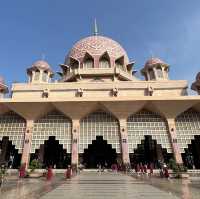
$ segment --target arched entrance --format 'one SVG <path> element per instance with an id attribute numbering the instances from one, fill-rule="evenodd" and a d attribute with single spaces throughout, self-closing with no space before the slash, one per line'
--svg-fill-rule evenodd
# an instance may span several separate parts
<path id="1" fill-rule="evenodd" d="M 65 153 L 66 155 L 66 150 L 63 150 L 63 148 L 61 144 L 59 144 L 59 141 L 55 139 L 55 136 L 51 136 L 50 135 L 49 140 L 45 141 L 44 148 L 44 152 L 43 163 L 44 167 L 47 167 L 52 166 L 58 169 L 61 168 L 65 168 L 67 167 L 67 163 L 69 164 L 67 161 L 66 163 L 66 158 Z"/>
<path id="2" fill-rule="evenodd" d="M 169 160 L 172 156 L 172 154 L 167 153 L 167 151 L 166 149 L 162 149 L 162 146 L 159 144 L 157 144 L 157 141 L 152 139 L 152 136 L 147 135 L 141 142 L 142 143 L 138 145 L 137 149 L 135 149 L 133 154 L 131 156 L 131 162 L 135 164 L 141 163 L 145 164 L 149 164 L 148 165 L 152 163 L 156 166 L 154 167 L 159 167 L 159 162 L 168 162 Z"/>
<path id="3" fill-rule="evenodd" d="M 83 159 L 83 163 L 86 167 L 87 168 L 96 168 L 98 163 L 105 167 L 110 168 L 112 164 L 117 162 L 117 157 L 116 150 L 112 148 L 111 144 L 108 144 L 106 140 L 103 140 L 103 136 L 96 136 L 96 140 L 94 140 L 93 139 L 92 144 L 89 145 L 88 149 L 86 149 L 84 150 Z"/>
<path id="4" fill-rule="evenodd" d="M 199 169 L 200 169 L 200 135 L 196 135 L 192 141 L 191 139 L 191 144 L 188 145 L 188 149 L 185 149 L 185 153 L 181 156 L 183 156 L 183 160 L 185 164 L 189 169 L 194 169 L 192 168 Z"/>
<path id="5" fill-rule="evenodd" d="M 9 140 L 9 137 L 3 137 L 3 138 L 0 142 L 0 165 L 3 164 L 4 164 L 10 168 L 18 168 L 20 165 L 21 156 L 22 155 L 18 154 L 18 151 L 12 143 L 13 142 Z"/>
<path id="6" fill-rule="evenodd" d="M 32 141 L 31 154 L 32 152 L 31 159 L 31 160 L 36 158 L 37 159 L 42 163 L 44 168 L 45 167 L 51 165 L 56 165 L 56 168 L 66 168 L 67 164 L 71 164 L 71 154 L 71 142 L 72 136 L 71 138 L 72 128 L 72 123 L 70 119 L 58 111 L 57 110 L 53 110 L 37 120 L 34 124 Z"/>
<path id="7" fill-rule="evenodd" d="M 20 164 L 21 155 L 23 147 L 24 136 L 26 128 L 26 122 L 24 118 L 12 111 L 11 111 L 4 114 L 0 115 L 0 141 L 1 149 L 0 162 L 11 162 L 9 161 L 13 159 L 13 168 L 17 168 L 21 165 Z"/>
<path id="8" fill-rule="evenodd" d="M 94 141 L 99 136 L 103 137 L 103 139 L 107 141 L 107 144 L 111 145 L 112 149 L 116 150 L 117 157 L 117 161 L 121 163 L 121 152 L 119 130 L 119 123 L 117 119 L 110 113 L 105 112 L 101 110 L 99 110 L 95 112 L 90 114 L 83 118 L 80 122 L 79 146 L 79 159 L 80 163 L 83 163 L 85 149 L 86 150 Z"/>
<path id="9" fill-rule="evenodd" d="M 180 148 L 185 165 L 190 169 L 192 169 L 194 165 L 196 169 L 200 169 L 200 120 L 200 113 L 192 109 L 190 109 L 177 116 L 176 121 L 176 125 L 177 141 Z"/>
<path id="10" fill-rule="evenodd" d="M 172 154 L 172 150 L 170 140 L 168 134 L 168 130 L 166 120 L 158 114 L 144 109 L 139 112 L 135 114 L 130 115 L 127 121 L 128 135 L 129 151 L 131 164 L 139 161 L 149 163 L 153 161 L 154 162 L 158 162 L 158 160 L 165 161 L 167 161 L 171 155 Z"/>

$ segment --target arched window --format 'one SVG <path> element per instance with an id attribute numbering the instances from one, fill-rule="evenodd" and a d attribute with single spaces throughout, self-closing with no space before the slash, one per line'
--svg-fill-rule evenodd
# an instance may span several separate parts
<path id="1" fill-rule="evenodd" d="M 158 78 L 163 78 L 163 72 L 161 67 L 157 67 L 156 70 L 157 70 L 157 74 Z"/>
<path id="2" fill-rule="evenodd" d="M 46 82 L 48 78 L 48 72 L 46 71 L 45 70 L 42 74 L 42 81 Z"/>
<path id="3" fill-rule="evenodd" d="M 150 80 L 154 80 L 155 78 L 154 72 L 152 68 L 151 68 L 147 71 L 149 71 Z"/>
<path id="4" fill-rule="evenodd" d="M 118 59 L 115 61 L 115 67 L 121 69 L 121 70 L 125 70 L 124 65 L 124 57 L 122 57 Z"/>
<path id="5" fill-rule="evenodd" d="M 83 65 L 85 69 L 86 68 L 94 68 L 94 61 L 91 57 L 87 57 L 84 61 Z"/>
<path id="6" fill-rule="evenodd" d="M 35 71 L 35 76 L 34 80 L 37 81 L 39 80 L 40 76 L 40 71 L 38 70 Z"/>
<path id="7" fill-rule="evenodd" d="M 79 62 L 75 59 L 74 58 L 70 58 L 70 65 L 72 69 L 78 69 L 79 65 Z"/>
<path id="8" fill-rule="evenodd" d="M 100 59 L 99 62 L 99 68 L 109 68 L 110 66 L 110 61 L 108 56 L 106 52 Z"/>

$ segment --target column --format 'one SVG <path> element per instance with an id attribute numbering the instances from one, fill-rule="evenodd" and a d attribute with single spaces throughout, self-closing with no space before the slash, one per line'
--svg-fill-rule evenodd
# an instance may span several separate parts
<path id="1" fill-rule="evenodd" d="M 177 136 L 176 132 L 175 119 L 173 118 L 167 118 L 168 127 L 169 131 L 169 136 L 171 143 L 173 153 L 174 157 L 175 160 L 177 164 L 183 164 L 183 162 L 180 149 L 178 144 L 177 141 Z"/>
<path id="2" fill-rule="evenodd" d="M 32 136 L 32 132 L 34 123 L 33 120 L 27 120 L 26 127 L 26 129 L 24 137 L 24 142 L 22 156 L 21 163 L 23 163 L 21 164 L 26 163 L 26 169 L 27 169 L 29 165 L 30 155 L 31 150 Z"/>
<path id="3" fill-rule="evenodd" d="M 78 143 L 79 133 L 80 125 L 79 120 L 75 119 L 77 120 L 72 120 L 72 144 L 71 159 L 71 163 L 72 165 L 76 165 L 77 167 L 78 163 Z"/>
<path id="4" fill-rule="evenodd" d="M 122 160 L 124 165 L 130 165 L 130 161 L 128 147 L 128 140 L 127 127 L 127 123 L 126 119 L 122 118 L 124 119 L 119 119 L 120 127 L 120 140 L 121 144 L 122 156 Z"/>

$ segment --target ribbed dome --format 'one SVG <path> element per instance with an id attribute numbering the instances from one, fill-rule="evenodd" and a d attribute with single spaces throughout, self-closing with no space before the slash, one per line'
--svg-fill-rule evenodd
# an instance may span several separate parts
<path id="1" fill-rule="evenodd" d="M 152 58 L 150 59 L 145 63 L 145 67 L 150 67 L 157 64 L 167 64 L 159 58 Z"/>
<path id="2" fill-rule="evenodd" d="M 124 60 L 127 65 L 129 61 L 126 51 L 121 47 L 121 46 L 119 43 L 107 37 L 102 36 L 98 36 L 94 35 L 96 36 L 92 36 L 84 38 L 76 43 L 72 48 L 67 56 L 66 55 L 65 64 L 69 63 L 68 62 L 68 58 L 71 57 L 72 57 L 78 60 L 82 60 L 86 53 L 88 53 L 92 56 L 100 55 L 98 56 L 100 56 L 107 52 L 109 56 L 115 58 L 113 59 L 117 59 L 123 56 L 124 56 Z"/>

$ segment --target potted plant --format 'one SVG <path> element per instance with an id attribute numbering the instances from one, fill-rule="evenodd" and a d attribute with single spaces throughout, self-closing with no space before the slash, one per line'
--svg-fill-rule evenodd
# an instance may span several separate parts
<path id="1" fill-rule="evenodd" d="M 177 164 L 175 160 L 172 158 L 169 160 L 169 166 L 173 171 L 175 175 L 175 178 L 188 178 L 189 176 L 187 173 L 187 167 L 185 167 L 185 166 L 181 164 Z"/>
<path id="2" fill-rule="evenodd" d="M 33 160 L 32 160 L 29 166 L 29 170 L 30 168 L 28 176 L 31 177 L 39 177 L 43 176 L 43 174 L 39 172 L 34 171 L 37 169 L 41 169 L 42 167 L 41 163 L 36 159 L 35 159 Z"/>

